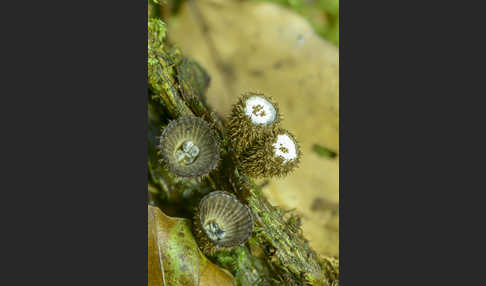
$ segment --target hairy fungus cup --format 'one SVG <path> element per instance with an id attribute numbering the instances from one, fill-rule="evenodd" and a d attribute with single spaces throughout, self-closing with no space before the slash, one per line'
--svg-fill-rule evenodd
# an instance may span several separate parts
<path id="1" fill-rule="evenodd" d="M 176 175 L 182 177 L 190 177 L 194 178 L 206 175 L 217 167 L 220 156 L 220 146 L 214 130 L 210 127 L 208 123 L 201 118 L 192 116 L 186 116 L 170 122 L 164 129 L 160 138 L 159 153 L 162 159 L 160 160 L 167 164 L 171 172 Z"/>
<path id="2" fill-rule="evenodd" d="M 302 154 L 301 149 L 294 135 L 285 129 L 277 129 L 270 135 L 263 139 L 258 141 L 244 152 L 240 158 L 239 167 L 243 173 L 251 177 L 282 177 L 287 175 L 298 166 Z"/>
<path id="3" fill-rule="evenodd" d="M 231 248 L 240 245 L 248 240 L 253 230 L 253 217 L 248 207 L 242 203 L 232 194 L 221 191 L 214 191 L 207 195 L 201 200 L 194 219 L 196 237 L 198 238 L 199 244 L 204 253 L 211 255 L 217 250 Z"/>
<path id="4" fill-rule="evenodd" d="M 237 151 L 237 155 L 255 143 L 255 140 L 261 139 L 264 136 L 278 126 L 281 120 L 278 107 L 271 97 L 263 95 L 262 93 L 250 92 L 242 95 L 233 107 L 231 116 L 229 121 L 228 128 L 233 148 Z"/>

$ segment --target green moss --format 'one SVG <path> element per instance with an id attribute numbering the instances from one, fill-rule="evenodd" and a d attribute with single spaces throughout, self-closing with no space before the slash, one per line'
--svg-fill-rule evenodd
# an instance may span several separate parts
<path id="1" fill-rule="evenodd" d="M 233 249 L 219 252 L 215 255 L 214 259 L 220 266 L 229 270 L 232 272 L 238 285 L 253 285 L 257 286 L 262 285 L 269 285 L 271 278 L 268 268 L 265 264 L 264 260 L 251 255 L 250 250 L 246 247 L 242 246 Z"/>
<path id="2" fill-rule="evenodd" d="M 312 151 L 321 157 L 330 158 L 332 159 L 336 157 L 337 156 L 336 152 L 333 151 L 323 146 L 318 144 L 314 144 L 312 147 Z"/>

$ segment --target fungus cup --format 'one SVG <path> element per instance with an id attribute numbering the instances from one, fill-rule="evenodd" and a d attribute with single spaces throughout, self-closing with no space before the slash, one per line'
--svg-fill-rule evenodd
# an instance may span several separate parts
<path id="1" fill-rule="evenodd" d="M 200 247 L 205 254 L 212 255 L 216 250 L 227 249 L 240 245 L 248 240 L 253 230 L 253 217 L 248 207 L 242 203 L 232 194 L 221 191 L 214 191 L 207 195 L 201 200 L 194 219 L 194 223 L 195 235 L 198 239 Z"/>
<path id="2" fill-rule="evenodd" d="M 159 153 L 161 156 L 161 161 L 166 163 L 172 173 L 178 176 L 196 178 L 206 175 L 217 167 L 220 156 L 220 146 L 215 133 L 208 123 L 201 118 L 192 116 L 186 116 L 170 122 L 164 129 L 160 138 Z"/>
<path id="3" fill-rule="evenodd" d="M 277 129 L 270 135 L 263 140 L 259 140 L 242 154 L 239 161 L 239 167 L 243 173 L 251 177 L 282 177 L 287 175 L 299 165 L 302 154 L 300 146 L 294 135 L 285 129 Z"/>
<path id="4" fill-rule="evenodd" d="M 242 95 L 233 107 L 231 116 L 228 124 L 228 128 L 233 148 L 237 151 L 237 155 L 255 143 L 255 141 L 262 138 L 269 133 L 275 128 L 279 126 L 281 119 L 278 106 L 270 96 L 266 96 L 262 93 L 254 92 L 249 92 Z"/>

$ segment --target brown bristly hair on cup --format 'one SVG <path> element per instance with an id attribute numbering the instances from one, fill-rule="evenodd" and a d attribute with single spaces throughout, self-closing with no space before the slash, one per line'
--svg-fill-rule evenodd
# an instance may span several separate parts
<path id="1" fill-rule="evenodd" d="M 294 170 L 299 165 L 302 153 L 299 143 L 293 134 L 287 130 L 279 128 L 271 132 L 271 134 L 258 141 L 244 152 L 241 155 L 238 162 L 238 167 L 241 172 L 247 176 L 256 178 L 267 177 L 284 177 Z"/>

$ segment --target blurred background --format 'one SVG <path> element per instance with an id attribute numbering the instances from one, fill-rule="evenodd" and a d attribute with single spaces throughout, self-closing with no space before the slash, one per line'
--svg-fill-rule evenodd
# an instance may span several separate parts
<path id="1" fill-rule="evenodd" d="M 300 216 L 304 234 L 318 254 L 338 257 L 339 239 L 339 100 L 338 96 L 339 78 L 339 35 L 338 0 L 268 0 L 248 1 L 224 0 L 172 1 L 166 0 L 163 6 L 149 6 L 151 16 L 162 18 L 167 25 L 167 40 L 182 50 L 183 54 L 194 59 L 207 71 L 211 78 L 210 86 L 206 95 L 209 106 L 222 117 L 226 119 L 240 94 L 246 91 L 261 91 L 276 98 L 284 118 L 282 126 L 296 135 L 302 147 L 304 155 L 300 168 L 285 178 L 258 182 L 266 185 L 264 191 L 271 203 Z"/>

